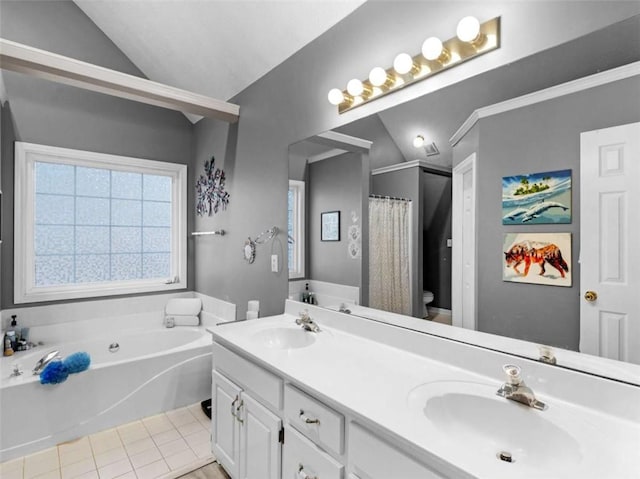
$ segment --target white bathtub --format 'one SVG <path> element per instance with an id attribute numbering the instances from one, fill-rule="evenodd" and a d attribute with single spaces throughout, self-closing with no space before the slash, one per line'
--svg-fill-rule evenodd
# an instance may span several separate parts
<path id="1" fill-rule="evenodd" d="M 155 320 L 153 326 L 137 324 L 138 330 L 121 330 L 107 327 L 95 328 L 99 332 L 90 339 L 80 340 L 69 335 L 69 341 L 55 341 L 2 359 L 0 395 L 0 462 L 150 415 L 201 401 L 211 396 L 211 335 L 202 327 L 177 327 L 170 329 L 158 327 Z M 65 382 L 55 385 L 42 385 L 31 371 L 39 358 L 56 348 L 63 357 L 78 351 L 88 352 L 92 360 L 89 370 L 69 376 Z M 15 362 L 20 364 L 24 372 L 22 376 L 12 377 L 11 373 Z M 41 340 L 45 332 L 32 328 L 32 340 Z M 109 346 L 113 343 L 119 343 L 118 352 L 109 352 Z M 75 336 L 83 329 L 74 327 Z M 59 339 L 59 333 L 50 335 Z"/>

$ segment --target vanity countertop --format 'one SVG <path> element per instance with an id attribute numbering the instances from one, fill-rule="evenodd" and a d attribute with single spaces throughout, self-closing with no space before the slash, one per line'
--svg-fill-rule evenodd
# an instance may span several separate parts
<path id="1" fill-rule="evenodd" d="M 387 337 L 376 341 L 371 334 L 360 334 L 356 328 L 369 328 L 365 320 L 334 313 L 323 313 L 319 333 L 305 332 L 295 322 L 296 316 L 287 314 L 224 325 L 210 330 L 215 340 L 243 354 L 336 407 L 341 408 L 365 425 L 382 428 L 387 433 L 446 473 L 459 477 L 465 473 L 472 477 L 543 477 L 621 478 L 640 473 L 640 424 L 633 418 L 601 411 L 546 394 L 525 378 L 538 398 L 550 405 L 546 411 L 538 411 L 494 395 L 504 381 L 501 368 L 489 367 L 495 374 L 491 376 L 483 374 L 473 367 L 462 367 L 454 361 L 436 359 L 429 353 L 438 354 L 433 342 L 445 340 L 380 324 L 371 326 Z M 464 409 L 476 409 L 465 422 L 485 430 L 486 439 L 471 431 L 450 428 L 444 421 L 427 419 L 425 389 L 432 395 L 452 394 L 437 406 L 444 409 L 438 415 L 453 413 L 457 401 L 477 392 L 482 401 Z M 461 347 L 472 348 L 469 358 L 475 363 L 496 361 L 522 364 L 523 373 L 532 368 L 528 361 L 465 345 L 456 345 L 453 349 Z M 510 413 L 493 423 L 485 421 L 495 404 L 502 409 L 502 400 L 511 412 L 526 418 L 523 424 L 503 425 L 511 419 Z M 272 340 L 274 330 L 278 336 L 297 339 L 312 334 L 312 343 L 286 348 Z M 515 460 L 511 463 L 502 462 L 495 457 L 502 450 L 512 450 Z M 414 346 L 404 349 L 392 344 L 403 339 Z M 554 368 L 549 381 L 556 379 L 558 368 Z M 540 435 L 542 446 L 531 443 Z M 631 390 L 631 401 L 639 396 Z"/>

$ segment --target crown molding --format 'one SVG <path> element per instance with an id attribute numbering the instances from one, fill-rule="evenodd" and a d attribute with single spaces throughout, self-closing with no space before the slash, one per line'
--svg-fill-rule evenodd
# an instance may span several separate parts
<path id="1" fill-rule="evenodd" d="M 427 161 L 419 159 L 414 160 L 395 164 L 375 169 L 371 171 L 371 175 L 376 175 L 383 174 L 395 171 L 398 171 L 410 168 L 424 168 L 433 171 L 441 172 L 451 174 L 451 167 L 447 167 L 430 163 Z"/>
<path id="2" fill-rule="evenodd" d="M 0 38 L 0 67 L 4 69 L 77 87 L 143 103 L 192 114 L 215 118 L 231 123 L 237 122 L 239 118 L 239 106 L 234 104 L 138 77 L 32 47 Z"/>
<path id="3" fill-rule="evenodd" d="M 449 140 L 450 146 L 455 146 L 480 119 L 549 100 L 595 87 L 632 77 L 640 74 L 640 61 L 629 64 L 558 85 L 525 95 L 508 100 L 475 110 L 459 128 Z"/>

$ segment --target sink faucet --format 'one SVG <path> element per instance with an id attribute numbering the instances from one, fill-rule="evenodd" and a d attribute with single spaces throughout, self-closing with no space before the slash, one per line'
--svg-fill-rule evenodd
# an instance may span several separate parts
<path id="1" fill-rule="evenodd" d="M 52 361 L 60 358 L 59 350 L 53 350 L 48 353 L 39 360 L 36 364 L 33 370 L 33 374 L 36 375 L 40 374 L 48 364 Z"/>
<path id="2" fill-rule="evenodd" d="M 301 325 L 304 330 L 312 332 L 319 332 L 320 330 L 318 324 L 313 321 L 309 315 L 308 311 L 306 310 L 300 313 L 300 317 L 295 320 L 296 324 Z"/>
<path id="3" fill-rule="evenodd" d="M 508 364 L 503 366 L 503 369 L 507 376 L 507 380 L 496 393 L 497 395 L 526 405 L 535 409 L 544 410 L 547 408 L 546 404 L 536 399 L 536 398 L 533 392 L 524 382 L 520 375 L 521 369 L 515 365 Z"/>

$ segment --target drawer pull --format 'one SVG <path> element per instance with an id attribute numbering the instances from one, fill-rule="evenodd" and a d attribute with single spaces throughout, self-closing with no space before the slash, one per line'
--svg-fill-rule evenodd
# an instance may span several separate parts
<path id="1" fill-rule="evenodd" d="M 304 411 L 301 409 L 299 413 L 299 415 L 300 419 L 304 421 L 307 424 L 320 424 L 320 420 L 318 419 L 312 419 L 305 415 Z"/>
<path id="2" fill-rule="evenodd" d="M 237 419 L 237 417 L 235 413 L 235 405 L 238 401 L 239 400 L 239 396 L 237 394 L 235 398 L 232 402 L 231 405 L 231 413 L 233 417 Z"/>
<path id="3" fill-rule="evenodd" d="M 298 474 L 299 479 L 319 479 L 318 476 L 311 476 L 304 471 L 304 467 L 303 464 L 300 463 L 299 465 Z"/>

